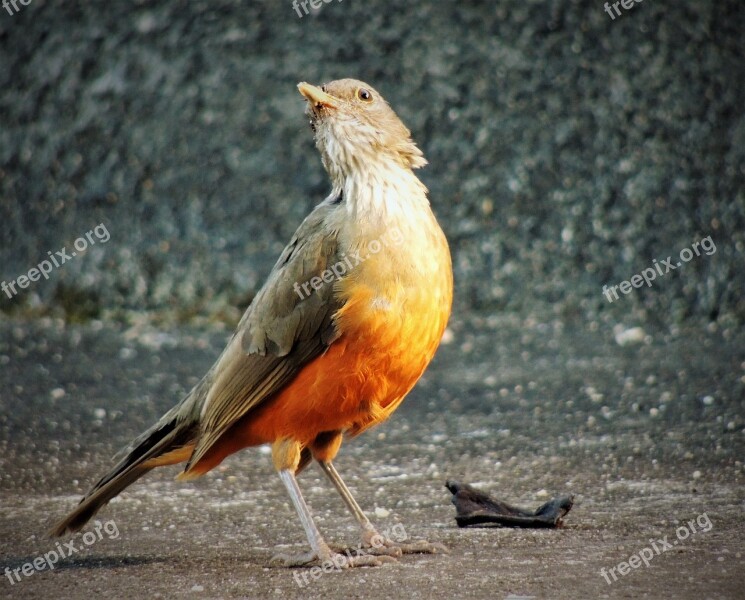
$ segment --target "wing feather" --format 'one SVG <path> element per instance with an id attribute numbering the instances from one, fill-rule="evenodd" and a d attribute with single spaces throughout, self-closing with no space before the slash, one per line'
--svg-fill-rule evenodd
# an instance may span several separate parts
<path id="1" fill-rule="evenodd" d="M 306 286 L 313 293 L 301 298 L 302 285 L 321 274 L 339 259 L 337 232 L 327 228 L 327 215 L 335 208 L 329 203 L 323 202 L 307 217 L 281 255 L 264 285 L 248 308 L 228 346 L 208 375 L 211 381 L 202 406 L 199 432 L 195 447 L 184 472 L 195 465 L 230 427 L 288 384 L 306 364 L 323 353 L 340 335 L 333 317 L 342 304 L 334 293 L 334 284 L 324 283 L 318 291 Z"/>

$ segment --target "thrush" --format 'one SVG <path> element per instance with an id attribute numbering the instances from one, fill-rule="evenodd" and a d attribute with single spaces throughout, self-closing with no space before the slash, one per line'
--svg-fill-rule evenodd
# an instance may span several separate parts
<path id="1" fill-rule="evenodd" d="M 381 539 L 332 464 L 344 438 L 353 437 L 387 419 L 414 386 L 435 354 L 451 312 L 452 272 L 448 243 L 431 209 L 426 188 L 413 172 L 427 163 L 406 127 L 377 90 L 361 81 L 343 78 L 320 87 L 299 83 L 322 162 L 331 180 L 331 193 L 303 220 L 239 323 L 229 343 L 210 370 L 185 398 L 124 449 L 117 464 L 91 488 L 76 508 L 50 531 L 55 536 L 80 529 L 101 507 L 152 468 L 185 462 L 178 479 L 189 480 L 210 471 L 228 456 L 246 447 L 271 444 L 272 460 L 296 510 L 311 548 L 301 556 L 279 556 L 283 565 L 294 566 L 329 560 L 345 566 L 378 565 L 385 557 L 364 554 L 350 559 L 336 554 L 322 537 L 298 486 L 296 475 L 315 459 L 361 527 L 363 548 Z M 398 557 L 404 551 L 436 552 L 443 547 L 425 542 L 397 545 L 385 538 L 382 553 Z"/>

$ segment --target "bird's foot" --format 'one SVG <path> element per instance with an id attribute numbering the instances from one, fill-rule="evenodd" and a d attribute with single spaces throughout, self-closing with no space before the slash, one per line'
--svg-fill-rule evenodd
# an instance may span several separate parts
<path id="1" fill-rule="evenodd" d="M 283 567 L 307 567 L 320 566 L 325 570 L 339 570 L 356 567 L 374 567 L 381 566 L 387 562 L 395 562 L 395 558 L 389 555 L 378 555 L 364 551 L 350 552 L 348 549 L 345 553 L 336 552 L 327 546 L 319 552 L 312 551 L 298 554 L 287 554 L 281 553 L 274 556 L 270 561 Z"/>
<path id="2" fill-rule="evenodd" d="M 410 541 L 405 537 L 399 541 L 393 541 L 386 535 L 381 534 L 374 530 L 369 530 L 362 533 L 361 550 L 369 554 L 378 556 L 382 555 L 399 557 L 405 554 L 445 554 L 449 553 L 448 549 L 443 545 L 439 543 L 431 543 L 425 540 L 417 541 Z"/>

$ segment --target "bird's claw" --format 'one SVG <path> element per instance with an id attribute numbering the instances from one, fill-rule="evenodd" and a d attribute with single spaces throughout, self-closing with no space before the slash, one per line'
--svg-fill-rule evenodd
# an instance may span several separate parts
<path id="1" fill-rule="evenodd" d="M 369 555 L 379 557 L 390 557 L 397 558 L 401 557 L 403 553 L 399 547 L 388 539 L 389 544 L 381 543 L 368 544 L 363 541 L 356 546 L 351 546 L 335 545 L 332 549 L 341 554 L 354 556 Z"/>
<path id="2" fill-rule="evenodd" d="M 274 565 L 282 567 L 296 567 L 311 566 L 311 563 L 318 560 L 317 554 L 310 550 L 309 552 L 293 554 L 285 553 L 279 553 L 274 555 L 269 561 Z"/>
<path id="3" fill-rule="evenodd" d="M 399 557 L 405 554 L 448 554 L 449 550 L 442 544 L 438 543 L 431 543 L 425 540 L 406 542 L 397 542 L 373 530 L 371 531 L 365 531 L 362 536 L 361 548 L 367 553 L 377 555 L 385 555 Z"/>

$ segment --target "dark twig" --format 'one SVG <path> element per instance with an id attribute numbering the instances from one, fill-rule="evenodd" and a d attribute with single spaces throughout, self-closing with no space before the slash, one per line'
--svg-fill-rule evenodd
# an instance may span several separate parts
<path id="1" fill-rule="evenodd" d="M 572 508 L 574 496 L 572 495 L 555 498 L 534 511 L 524 510 L 492 498 L 466 484 L 448 480 L 445 485 L 453 495 L 452 502 L 455 506 L 457 511 L 456 520 L 459 527 L 488 524 L 494 524 L 506 527 L 549 528 L 560 526 L 563 518 Z"/>

